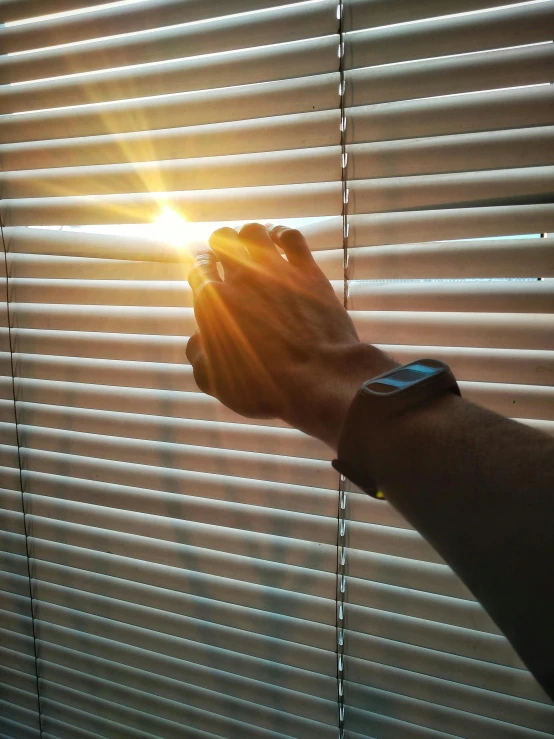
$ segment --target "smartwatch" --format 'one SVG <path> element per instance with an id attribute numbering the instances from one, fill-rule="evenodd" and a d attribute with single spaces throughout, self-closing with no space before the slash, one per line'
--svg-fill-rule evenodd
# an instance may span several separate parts
<path id="1" fill-rule="evenodd" d="M 405 413 L 447 393 L 461 394 L 455 379 L 447 365 L 435 359 L 420 359 L 366 381 L 360 388 L 349 409 L 339 437 L 338 456 L 332 463 L 334 468 L 369 495 L 379 499 L 384 499 L 384 494 L 380 491 L 371 471 L 371 461 L 368 457 L 368 451 L 377 446 L 375 442 L 388 423 Z"/>

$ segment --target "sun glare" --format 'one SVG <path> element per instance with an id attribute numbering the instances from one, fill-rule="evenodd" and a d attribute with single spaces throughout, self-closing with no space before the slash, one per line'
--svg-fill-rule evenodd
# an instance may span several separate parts
<path id="1" fill-rule="evenodd" d="M 196 251 L 203 234 L 200 233 L 200 224 L 195 224 L 188 222 L 186 218 L 168 205 L 164 205 L 154 224 L 157 236 L 166 243 L 172 246 L 192 252 Z"/>

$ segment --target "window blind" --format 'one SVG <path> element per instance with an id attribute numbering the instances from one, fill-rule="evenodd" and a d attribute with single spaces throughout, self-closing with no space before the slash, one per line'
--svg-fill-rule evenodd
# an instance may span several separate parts
<path id="1" fill-rule="evenodd" d="M 552 232 L 552 153 L 548 141 L 552 119 L 552 35 L 554 4 L 550 2 L 493 7 L 493 3 L 402 3 L 347 2 L 348 31 L 345 38 L 349 248 L 348 278 L 349 304 L 362 338 L 376 343 L 403 363 L 426 355 L 447 361 L 460 381 L 462 395 L 493 410 L 551 432 L 554 428 L 553 350 L 554 346 L 553 238 L 529 238 Z M 554 732 L 553 708 L 502 635 L 471 594 L 406 522 L 353 490 L 349 493 L 347 604 L 345 610 L 345 727 L 349 736 L 394 737 L 547 737 Z M 549 112 L 545 117 L 526 101 L 544 99 Z"/>
<path id="2" fill-rule="evenodd" d="M 436 553 L 387 505 L 345 488 L 329 465 L 331 450 L 278 422 L 251 423 L 197 391 L 185 354 L 186 338 L 196 329 L 186 277 L 191 258 L 148 226 L 169 206 L 192 222 L 300 219 L 319 263 L 342 296 L 346 245 L 348 304 L 361 336 L 405 361 L 427 355 L 449 362 L 467 398 L 551 432 L 554 428 L 552 238 L 529 238 L 553 231 L 552 2 L 502 4 L 493 0 L 355 0 L 314 2 L 155 0 L 92 7 L 79 0 L 0 0 L 0 72 L 1 210 L 5 259 L 2 347 L 2 504 L 0 736 L 57 738 L 214 737 L 391 737 L 551 737 L 554 709 L 492 622 Z M 59 14 L 27 22 L 39 13 Z"/>

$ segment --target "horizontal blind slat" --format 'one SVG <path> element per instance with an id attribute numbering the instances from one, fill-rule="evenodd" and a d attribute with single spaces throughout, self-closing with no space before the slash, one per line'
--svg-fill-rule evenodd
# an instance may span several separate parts
<path id="1" fill-rule="evenodd" d="M 338 142 L 338 126 L 340 114 L 337 110 L 323 110 L 239 121 L 177 127 L 144 132 L 140 131 L 119 134 L 115 141 L 112 134 L 56 139 L 36 142 L 8 143 L 0 145 L 0 153 L 5 171 L 107 164 L 215 156 L 293 149 L 302 150 L 307 139 L 315 146 L 329 146 Z"/>
<path id="2" fill-rule="evenodd" d="M 153 222 L 160 214 L 165 206 L 181 213 L 189 221 L 238 220 L 252 220 L 268 218 L 286 218 L 312 216 L 330 216 L 335 214 L 339 208 L 341 193 L 340 182 L 333 181 L 320 183 L 266 186 L 180 192 L 164 193 L 148 193 L 53 197 L 4 200 L 0 213 L 9 225 L 76 225 L 139 224 Z"/>
<path id="3" fill-rule="evenodd" d="M 297 457 L 281 456 L 274 454 L 241 451 L 176 443 L 158 439 L 155 446 L 148 440 L 111 436 L 65 429 L 44 428 L 19 424 L 20 443 L 26 454 L 36 449 L 54 452 L 62 451 L 66 454 L 101 459 L 112 459 L 118 461 L 164 468 L 185 469 L 195 471 L 281 482 L 331 489 L 336 489 L 336 473 L 327 461 Z"/>
<path id="4" fill-rule="evenodd" d="M 126 511 L 160 517 L 169 523 L 174 519 L 241 530 L 246 529 L 283 536 L 287 539 L 326 544 L 332 543 L 333 518 L 328 515 L 303 512 L 301 504 L 289 511 L 285 502 L 276 501 L 274 505 L 258 504 L 256 498 L 260 497 L 266 483 L 261 486 L 261 490 L 255 488 L 251 491 L 250 502 L 237 502 L 229 498 L 218 498 L 215 492 L 209 497 L 202 497 L 202 485 L 185 494 L 125 486 L 120 488 L 104 481 L 84 481 L 74 478 L 65 479 L 63 475 L 51 476 L 35 471 L 25 471 L 26 498 L 29 512 L 53 518 L 63 517 L 67 505 L 101 506 L 114 511 Z M 396 525 L 393 515 L 389 520 L 377 518 L 375 522 Z M 118 505 L 114 505 L 110 499 L 110 493 L 119 495 Z M 22 594 L 27 595 L 29 590 L 22 581 Z M 241 498 L 249 500 L 248 494 L 244 494 Z M 234 487 L 240 489 L 236 480 Z M 96 516 L 99 509 L 93 509 Z M 56 495 L 56 482 L 59 491 Z"/>
<path id="5" fill-rule="evenodd" d="M 32 675 L 7 667 L 1 665 L 0 670 L 0 681 L 2 682 L 3 686 L 10 685 L 21 690 L 34 695 L 35 707 L 36 705 L 36 678 L 34 679 Z"/>
<path id="6" fill-rule="evenodd" d="M 19 707 L 0 699 L 0 731 L 5 731 L 9 739 L 39 739 L 40 733 L 37 727 L 37 716 L 35 711 L 31 711 L 23 707 Z"/>
<path id="7" fill-rule="evenodd" d="M 404 736 L 412 738 L 419 737 L 423 739 L 429 737 L 451 736 L 470 735 L 469 732 L 477 732 L 494 739 L 548 739 L 548 735 L 542 732 L 538 732 L 484 717 L 470 714 L 432 703 L 402 696 L 395 693 L 374 689 L 366 696 L 373 699 L 370 704 L 376 704 L 377 708 L 372 710 L 366 707 L 362 709 L 352 707 L 349 722 L 353 731 L 379 731 L 383 739 L 396 736 L 400 725 Z"/>
<path id="8" fill-rule="evenodd" d="M 348 603 L 345 612 L 346 627 L 348 631 L 349 647 L 358 658 L 371 659 L 371 648 L 365 649 L 365 636 L 373 635 L 402 643 L 425 647 L 449 654 L 482 660 L 487 663 L 503 665 L 524 670 L 524 666 L 504 636 L 482 632 L 416 618 Z"/>
<path id="9" fill-rule="evenodd" d="M 73 137 L 105 135 L 107 130 L 113 133 L 136 133 L 182 126 L 185 120 L 187 126 L 207 125 L 289 114 L 336 109 L 338 72 L 216 89 L 176 93 L 119 101 L 91 103 L 74 107 L 27 113 L 21 116 L 0 115 L 0 132 L 2 142 L 40 142 L 46 139 L 66 139 L 69 126 Z"/>
<path id="10" fill-rule="evenodd" d="M 249 631 L 186 616 L 88 593 L 77 589 L 51 585 L 38 581 L 33 582 L 36 592 L 36 620 L 41 623 L 47 622 L 71 628 L 78 619 L 84 627 L 90 623 L 105 624 L 104 638 L 118 634 L 121 624 L 146 632 L 151 630 L 152 619 L 156 620 L 156 639 L 165 644 L 164 652 L 168 654 L 172 645 L 177 648 L 176 654 L 186 654 L 189 643 L 197 644 L 199 649 L 210 647 L 237 655 L 266 660 L 271 654 L 271 660 L 276 664 L 326 675 L 332 674 L 334 637 L 331 626 L 327 643 L 331 648 L 326 650 L 304 645 L 293 638 L 289 643 L 281 634 L 274 636 Z"/>
<path id="11" fill-rule="evenodd" d="M 197 159 L 175 159 L 162 162 L 150 162 L 46 169 L 4 173 L 1 179 L 6 198 L 15 199 L 69 196 L 102 195 L 123 193 L 166 192 L 185 190 L 206 190 L 319 182 L 329 182 L 340 179 L 340 147 L 313 147 L 309 136 L 304 142 L 305 149 L 296 150 L 222 156 Z"/>
<path id="12" fill-rule="evenodd" d="M 416 4 L 408 0 L 396 0 L 395 4 L 387 0 L 351 0 L 345 8 L 345 22 L 347 31 L 418 20 L 451 14 L 468 12 L 486 9 L 492 9 L 506 4 L 505 0 L 421 0 Z M 518 0 L 512 4 L 516 4 L 522 0 Z"/>
<path id="13" fill-rule="evenodd" d="M 251 700 L 244 700 L 228 697 L 217 691 L 217 683 L 209 691 L 190 684 L 180 686 L 180 696 L 166 697 L 151 689 L 153 681 L 147 678 L 143 685 L 129 685 L 118 680 L 118 671 L 111 675 L 105 674 L 101 676 L 95 673 L 85 673 L 76 659 L 72 669 L 61 667 L 44 661 L 41 678 L 89 694 L 94 694 L 143 711 L 147 710 L 152 716 L 167 719 L 172 718 L 184 726 L 191 709 L 193 717 L 200 716 L 203 720 L 204 727 L 216 729 L 219 722 L 229 720 L 230 728 L 235 728 L 238 721 L 248 724 L 251 736 L 258 729 L 269 730 L 296 737 L 314 737 L 322 734 L 329 736 L 329 728 L 320 718 L 315 721 L 298 716 L 288 710 L 286 704 L 279 703 L 279 708 L 258 705 Z M 201 716 L 200 711 L 213 715 L 213 719 Z"/>
<path id="14" fill-rule="evenodd" d="M 33 677 L 36 685 L 35 655 L 28 655 L 0 645 L 0 657 L 2 661 L 2 665 L 23 675 L 27 675 Z M 9 636 L 5 641 L 9 644 Z M 5 636 L 7 632 L 3 632 L 3 636 Z"/>
<path id="15" fill-rule="evenodd" d="M 541 42 L 551 40 L 551 32 L 554 22 L 554 13 L 549 2 L 528 6 L 494 9 L 489 12 L 471 13 L 450 17 L 427 20 L 423 22 L 401 24 L 367 30 L 356 29 L 355 33 L 347 33 L 345 37 L 345 63 L 348 69 L 415 59 L 444 56 Z"/>
<path id="16" fill-rule="evenodd" d="M 348 107 L 439 96 L 545 83 L 551 83 L 554 67 L 554 52 L 550 43 L 534 46 L 441 58 L 434 60 L 394 64 L 349 71 L 346 75 L 347 80 L 345 102 Z"/>
<path id="17" fill-rule="evenodd" d="M 397 282 L 377 283 L 362 280 L 349 282 L 349 308 L 358 311 L 370 310 L 388 311 L 435 311 L 439 312 L 468 311 L 496 313 L 540 313 L 549 314 L 554 312 L 554 285 L 546 281 L 520 282 L 486 282 L 466 280 L 456 283 L 445 281 L 431 283 L 409 282 L 395 283 Z M 554 251 L 551 257 L 554 264 Z"/>
<path id="18" fill-rule="evenodd" d="M 154 261 L 139 261 L 131 259 L 102 258 L 71 256 L 66 257 L 35 254 L 12 254 L 8 255 L 8 261 L 11 279 L 23 278 L 64 280 L 69 279 L 79 279 L 86 275 L 88 280 L 141 280 L 144 284 L 153 280 L 176 282 L 184 282 L 188 274 L 190 261 L 188 258 L 179 262 L 156 261 L 154 256 Z"/>
<path id="19" fill-rule="evenodd" d="M 459 656 L 455 658 L 440 652 L 412 645 L 407 645 L 376 637 L 364 636 L 364 648 L 373 648 L 372 662 L 382 663 L 388 666 L 393 659 L 395 667 L 434 677 L 450 680 L 473 687 L 542 703 L 549 705 L 549 700 L 532 676 L 527 671 L 494 664 Z M 345 660 L 345 679 L 363 685 L 371 685 L 372 663 L 349 654 Z"/>
<path id="20" fill-rule="evenodd" d="M 364 215 L 353 215 L 350 219 L 350 238 L 352 247 L 454 239 L 466 239 L 524 234 L 548 233 L 554 231 L 554 207 L 550 205 L 524 205 L 520 206 L 480 207 L 426 211 L 404 212 Z"/>
<path id="21" fill-rule="evenodd" d="M 347 115 L 350 126 L 347 130 L 348 142 L 373 142 L 412 139 L 416 136 L 427 137 L 476 132 L 498 131 L 534 126 L 550 125 L 553 121 L 552 108 L 554 101 L 554 92 L 548 84 L 532 87 L 458 94 L 420 99 L 409 99 L 386 103 L 348 108 Z"/>
<path id="22" fill-rule="evenodd" d="M 0 114 L 86 104 L 92 101 L 102 101 L 130 99 L 151 95 L 154 89 L 158 95 L 179 92 L 212 89 L 235 85 L 238 78 L 244 84 L 275 80 L 277 69 L 279 79 L 328 73 L 337 70 L 337 43 L 335 35 L 299 42 L 289 42 L 256 48 L 181 60 L 172 61 L 162 64 L 139 65 L 126 68 L 30 82 L 0 88 Z"/>
<path id="23" fill-rule="evenodd" d="M 138 439 L 165 440 L 172 443 L 187 444 L 255 453 L 272 454 L 278 457 L 296 457 L 329 461 L 333 452 L 320 441 L 293 429 L 258 425 L 205 422 L 187 418 L 182 419 L 105 411 L 86 410 L 79 408 L 52 406 L 42 403 L 30 403 L 18 400 L 18 423 L 27 426 L 67 429 L 77 432 L 104 434 L 108 429 L 113 437 L 125 437 Z M 17 508 L 17 499 L 14 498 L 13 508 Z"/>
<path id="24" fill-rule="evenodd" d="M 41 354 L 39 344 L 34 354 L 14 353 L 18 371 L 18 377 L 41 380 L 69 381 L 79 383 L 154 389 L 159 388 L 176 391 L 195 392 L 197 388 L 193 378 L 191 366 L 172 363 L 148 362 L 75 357 L 66 355 L 57 355 Z M 7 422 L 13 422 L 13 409 L 10 417 L 9 401 L 0 401 L 0 406 Z M 9 354 L 3 351 L 0 355 L 0 361 L 9 360 Z M 301 439 L 300 433 L 296 431 L 295 438 Z"/>
<path id="25" fill-rule="evenodd" d="M 91 732 L 77 726 L 45 716 L 43 719 L 43 731 L 42 735 L 43 739 L 103 739 L 99 734 Z M 153 738 L 144 733 L 136 734 L 137 739 L 151 739 Z"/>
<path id="26" fill-rule="evenodd" d="M 29 19 L 45 14 L 66 12 L 85 8 L 90 4 L 90 0 L 0 0 L 0 9 L 2 13 L 3 23 L 9 23 Z"/>
<path id="27" fill-rule="evenodd" d="M 473 207 L 520 205 L 550 203 L 554 195 L 554 167 L 544 166 L 539 167 L 493 170 L 482 172 L 469 172 L 383 178 L 371 180 L 357 180 L 350 183 L 349 191 L 352 213 L 368 213 L 410 211 L 431 208 L 453 208 L 466 209 Z"/>
<path id="28" fill-rule="evenodd" d="M 18 555 L 16 556 L 26 557 L 27 555 L 25 543 L 25 537 L 23 533 L 18 533 L 16 534 L 0 529 L 0 540 L 2 543 L 2 549 L 12 555 Z M 4 467 L 2 469 L 3 473 L 8 468 Z M 20 472 L 17 469 L 17 474 Z"/>
<path id="29" fill-rule="evenodd" d="M 2 570 L 5 572 L 14 574 L 23 577 L 28 576 L 27 559 L 26 555 L 3 549 L 2 554 Z M 4 545 L 7 539 L 8 538 L 4 535 L 2 538 Z"/>
<path id="30" fill-rule="evenodd" d="M 179 671 L 171 670 L 171 659 L 152 654 L 150 658 L 149 670 L 123 664 L 120 659 L 131 650 L 122 650 L 118 661 L 113 661 L 113 654 L 106 659 L 83 652 L 74 651 L 58 645 L 41 642 L 41 661 L 64 668 L 75 669 L 109 680 L 115 677 L 120 684 L 148 691 L 153 694 L 173 700 L 178 700 L 184 685 L 189 690 L 195 685 L 201 695 L 205 688 L 209 690 L 216 684 L 221 694 L 248 701 L 255 695 L 261 706 L 273 706 L 276 702 L 280 706 L 287 706 L 291 714 L 304 716 L 325 723 L 331 723 L 335 714 L 335 704 L 331 701 L 300 694 L 283 687 L 232 675 L 216 669 L 173 660 Z M 159 667 L 154 671 L 153 666 Z"/>
<path id="31" fill-rule="evenodd" d="M 114 37 L 112 28 L 106 28 L 107 34 L 88 43 L 43 49 L 32 53 L 0 57 L 0 82 L 10 84 L 52 77 L 169 60 L 203 55 L 217 49 L 218 53 L 259 46 L 318 37 L 334 33 L 336 24 L 336 9 L 333 0 L 325 0 L 311 5 L 289 5 L 237 16 L 232 15 L 198 23 L 171 26 L 165 21 L 160 28 L 154 28 L 139 34 L 128 33 Z"/>
<path id="32" fill-rule="evenodd" d="M 476 313 L 443 313 L 392 311 L 353 311 L 351 316 L 362 341 L 379 344 L 390 342 L 413 345 L 415 340 L 422 344 L 430 345 L 550 350 L 552 346 L 553 316 L 540 314 Z"/>
<path id="33" fill-rule="evenodd" d="M 496 278 L 533 277 L 554 277 L 554 238 L 518 239 L 510 239 L 438 242 L 377 247 L 358 247 L 349 252 L 349 276 L 351 280 L 377 279 L 464 278 L 487 277 Z M 326 273 L 338 279 L 337 262 L 340 252 L 330 251 L 321 253 L 318 261 Z"/>
<path id="34" fill-rule="evenodd" d="M 34 658 L 35 656 L 33 645 L 33 637 L 5 629 L 0 629 L 0 636 L 2 640 L 2 643 L 9 644 L 11 651 L 17 654 L 17 659 L 22 658 Z"/>
<path id="35" fill-rule="evenodd" d="M 449 680 L 442 680 L 389 666 L 375 663 L 370 666 L 367 662 L 365 667 L 370 667 L 372 676 L 371 685 L 366 686 L 354 683 L 347 682 L 345 686 L 345 694 L 350 705 L 354 708 L 365 709 L 375 699 L 374 688 L 412 697 L 449 707 L 465 711 L 469 714 L 488 717 L 509 723 L 516 726 L 523 726 L 541 731 L 549 731 L 552 720 L 552 707 L 517 698 L 474 688 Z"/>
<path id="36" fill-rule="evenodd" d="M 333 625 L 314 622 L 303 618 L 284 616 L 272 612 L 269 605 L 264 611 L 213 600 L 208 597 L 192 597 L 186 593 L 168 590 L 162 587 L 140 584 L 105 575 L 80 570 L 70 567 L 33 560 L 33 577 L 40 580 L 40 593 L 37 597 L 49 603 L 66 607 L 71 607 L 97 615 L 104 613 L 117 620 L 117 614 L 121 613 L 125 623 L 148 624 L 149 618 L 155 616 L 149 609 L 153 609 L 165 612 L 168 618 L 167 629 L 157 629 L 165 633 L 180 633 L 192 639 L 202 620 L 211 625 L 236 629 L 239 641 L 228 641 L 235 652 L 243 636 L 238 632 L 275 639 L 333 652 L 335 635 Z M 284 652 L 280 661 L 287 661 Z M 284 645 L 285 649 L 290 652 L 290 645 Z"/>
<path id="37" fill-rule="evenodd" d="M 382 612 L 387 612 L 426 620 L 432 624 L 436 622 L 462 628 L 466 631 L 475 631 L 499 635 L 500 631 L 476 601 L 433 592 L 419 592 L 415 589 L 395 586 L 372 579 L 372 574 L 368 573 L 367 579 L 349 577 L 347 584 L 349 594 L 347 607 L 353 630 L 364 633 L 366 630 L 363 624 L 364 608 L 372 608 Z M 405 562 L 406 573 L 417 568 L 419 564 Z"/>
<path id="38" fill-rule="evenodd" d="M 280 618 L 297 619 L 324 625 L 331 623 L 334 608 L 333 591 L 333 578 L 329 573 L 312 571 L 288 565 L 285 572 L 283 566 L 242 556 L 182 546 L 169 546 L 149 539 L 76 525 L 76 530 L 83 538 L 69 537 L 69 543 L 60 543 L 55 537 L 55 531 L 74 531 L 70 526 L 37 519 L 36 525 L 43 538 L 32 537 L 33 559 L 45 559 L 44 571 L 48 571 L 48 580 L 62 584 L 69 582 L 67 567 L 83 582 L 92 583 L 87 573 L 95 572 L 100 568 L 114 578 L 181 593 L 194 602 L 209 598 L 214 613 L 229 606 L 259 612 L 261 619 L 267 611 Z M 192 566 L 188 570 L 183 564 L 184 560 Z M 106 545 L 111 553 L 103 551 Z M 287 577 L 291 578 L 290 590 Z"/>
<path id="39" fill-rule="evenodd" d="M 241 556 L 248 556 L 252 559 L 297 566 L 327 572 L 333 549 L 332 544 L 312 542 L 285 536 L 282 531 L 274 532 L 249 530 L 247 519 L 236 520 L 233 528 L 197 521 L 188 521 L 172 517 L 118 510 L 102 506 L 79 503 L 39 495 L 29 497 L 30 512 L 27 516 L 30 536 L 40 536 L 41 529 L 49 526 L 55 534 L 57 526 L 71 522 L 76 531 L 76 525 L 89 527 L 157 540 L 161 548 L 170 553 L 180 541 L 186 541 L 187 551 L 198 550 L 197 558 L 202 557 L 202 550 L 213 550 Z M 428 546 L 411 532 L 402 530 L 402 537 L 405 549 L 412 546 L 421 553 L 422 557 L 434 561 L 438 558 Z M 390 544 L 394 548 L 394 533 L 386 527 L 381 527 L 381 537 L 386 545 Z"/>
<path id="40" fill-rule="evenodd" d="M 44 712 L 54 717 L 63 718 L 68 714 L 81 714 L 83 724 L 93 729 L 99 725 L 98 717 L 102 717 L 100 724 L 106 726 L 106 719 L 117 726 L 117 736 L 123 739 L 137 736 L 136 732 L 140 731 L 139 737 L 150 734 L 161 735 L 167 739 L 178 739 L 182 734 L 183 721 L 187 727 L 187 732 L 192 739 L 216 739 L 216 735 L 202 729 L 214 728 L 220 732 L 219 736 L 232 737 L 231 730 L 251 739 L 255 739 L 259 736 L 265 739 L 279 739 L 277 733 L 251 727 L 242 722 L 227 720 L 229 724 L 227 731 L 225 722 L 218 720 L 216 715 L 190 709 L 180 711 L 178 717 L 171 711 L 172 720 L 167 719 L 102 698 L 95 695 L 98 691 L 86 693 L 64 687 L 58 684 L 41 679 L 40 683 L 44 706 Z M 162 701 L 145 700 L 146 705 Z M 70 708 L 81 709 L 74 712 Z M 169 712 L 169 705 L 164 706 Z M 119 691 L 114 688 L 116 696 Z"/>
<path id="41" fill-rule="evenodd" d="M 292 0 L 227 0 L 223 8 L 207 5 L 200 0 L 189 0 L 183 4 L 182 0 L 158 0 L 142 4 L 134 3 L 112 7 L 93 7 L 104 3 L 99 3 L 81 0 L 2 0 L 0 7 L 5 22 L 86 8 L 88 12 L 45 19 L 38 23 L 15 25 L 3 29 L 0 38 L 4 52 L 13 52 L 64 44 L 68 44 L 111 35 L 142 31 L 157 27 L 210 19 L 220 16 L 223 9 L 229 15 L 290 4 Z"/>
<path id="42" fill-rule="evenodd" d="M 131 485 L 132 478 L 119 482 L 117 472 L 123 473 L 118 464 L 106 461 L 107 467 L 102 479 L 90 479 L 67 476 L 67 470 L 61 470 L 57 473 L 29 469 L 25 470 L 24 480 L 26 492 L 123 509 L 131 509 L 137 512 L 166 515 L 172 511 L 176 514 L 181 510 L 185 514 L 187 506 L 208 513 L 213 507 L 228 506 L 230 511 L 241 505 L 263 509 L 270 509 L 317 516 L 312 523 L 316 526 L 318 520 L 322 527 L 326 527 L 325 518 L 333 519 L 334 492 L 311 487 L 290 486 L 265 480 L 260 482 L 243 478 L 232 478 L 182 470 L 161 474 L 154 468 L 142 468 L 143 479 L 141 487 Z M 389 523 L 396 520 L 395 514 L 377 511 L 375 523 Z M 81 466 L 85 476 L 95 461 L 82 459 Z M 38 453 L 36 464 L 43 463 L 46 468 L 50 455 Z M 237 508 L 246 514 L 249 508 Z M 298 521 L 307 520 L 299 516 Z M 131 466 L 123 465 L 124 470 Z"/>
<path id="43" fill-rule="evenodd" d="M 0 691 L 2 696 L 2 700 L 11 707 L 24 709 L 30 712 L 30 715 L 36 714 L 37 704 L 36 697 L 33 693 L 10 684 L 0 683 Z M 36 720 L 29 724 L 32 726 L 36 726 Z"/>
<path id="44" fill-rule="evenodd" d="M 348 148 L 348 175 L 350 180 L 366 179 L 382 177 L 430 174 L 451 173 L 462 171 L 498 169 L 509 169 L 513 167 L 544 166 L 554 161 L 554 126 L 536 126 L 529 128 L 456 135 L 443 135 L 439 137 L 408 139 L 394 141 L 350 144 Z"/>
<path id="45" fill-rule="evenodd" d="M 191 641 L 186 644 L 187 649 L 184 653 L 176 647 L 184 640 L 171 639 L 156 632 L 93 616 L 87 616 L 87 632 L 43 621 L 38 622 L 40 643 L 47 642 L 98 656 L 123 662 L 142 669 L 148 669 L 150 661 L 156 663 L 161 656 L 172 660 L 163 660 L 169 669 L 173 660 L 178 664 L 190 662 L 203 667 L 208 667 L 262 682 L 267 675 L 266 670 L 273 664 L 269 661 L 238 654 L 228 650 L 201 645 Z M 275 685 L 333 701 L 333 676 L 274 664 Z M 178 677 L 178 673 L 173 669 L 173 677 Z M 58 609 L 57 613 L 62 616 L 63 609 Z"/>
<path id="46" fill-rule="evenodd" d="M 25 401 L 42 403 L 47 392 L 50 404 L 71 407 L 88 408 L 154 415 L 176 418 L 198 419 L 248 424 L 252 421 L 225 408 L 221 403 L 210 396 L 198 392 L 184 393 L 172 390 L 115 387 L 42 380 L 18 379 L 16 385 L 20 397 L 25 397 Z M 284 426 L 283 422 L 264 418 L 264 426 Z M 157 345 L 154 341 L 150 346 L 150 351 Z"/>

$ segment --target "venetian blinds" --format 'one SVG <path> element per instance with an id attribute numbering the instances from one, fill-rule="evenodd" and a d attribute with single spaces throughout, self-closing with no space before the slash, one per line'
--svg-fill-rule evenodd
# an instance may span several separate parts
<path id="1" fill-rule="evenodd" d="M 425 355 L 449 361 L 467 398 L 548 430 L 553 426 L 554 315 L 552 238 L 530 238 L 553 231 L 553 0 L 509 6 L 490 0 L 347 0 L 316 0 L 292 3 L 275 0 L 136 0 L 95 7 L 81 0 L 0 0 L 0 142 L 5 292 L 1 333 L 1 384 L 0 737 L 60 739 L 313 738 L 424 739 L 439 737 L 551 737 L 554 709 L 490 620 L 437 554 L 386 504 L 349 490 L 337 527 L 338 480 L 324 445 L 278 423 L 251 424 L 197 391 L 184 352 L 194 327 L 186 250 L 149 225 L 170 208 L 194 223 L 299 219 L 322 267 L 342 294 L 346 235 L 348 300 L 361 336 L 405 361 Z M 345 545 L 337 589 L 337 534 Z"/>

